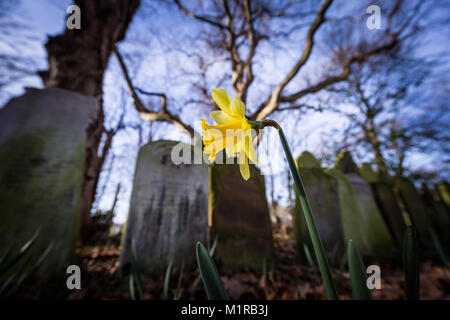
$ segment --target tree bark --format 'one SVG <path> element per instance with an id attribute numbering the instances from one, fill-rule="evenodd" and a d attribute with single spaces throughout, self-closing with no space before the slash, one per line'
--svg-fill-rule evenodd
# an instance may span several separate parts
<path id="1" fill-rule="evenodd" d="M 95 197 L 96 189 L 102 165 L 107 154 L 110 144 L 99 152 L 100 143 L 103 135 L 109 136 L 104 127 L 103 92 L 103 77 L 110 56 L 116 43 L 122 40 L 134 14 L 140 4 L 140 0 L 104 0 L 100 1 L 84 0 L 74 0 L 74 5 L 80 6 L 81 14 L 81 29 L 66 29 L 64 33 L 55 37 L 50 37 L 46 45 L 48 56 L 49 70 L 39 73 L 46 87 L 59 87 L 97 98 L 99 102 L 98 114 L 96 118 L 87 130 L 87 137 L 85 155 L 84 180 L 82 186 L 82 194 L 80 218 L 80 224 L 81 240 L 87 239 L 89 233 L 90 211 Z"/>

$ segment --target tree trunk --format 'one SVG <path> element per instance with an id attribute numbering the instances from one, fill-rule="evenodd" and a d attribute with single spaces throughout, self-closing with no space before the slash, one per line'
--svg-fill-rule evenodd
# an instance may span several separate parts
<path id="1" fill-rule="evenodd" d="M 82 187 L 82 200 L 80 216 L 81 240 L 86 239 L 89 233 L 90 212 L 95 196 L 97 184 L 104 159 L 108 151 L 104 147 L 99 155 L 100 144 L 103 134 L 107 133 L 104 127 L 103 92 L 103 76 L 107 66 L 109 58 L 116 43 L 124 38 L 125 33 L 132 18 L 140 3 L 140 0 L 104 0 L 100 1 L 84 0 L 75 0 L 74 4 L 81 9 L 81 29 L 66 29 L 64 33 L 55 37 L 50 37 L 46 45 L 48 56 L 49 70 L 39 73 L 46 87 L 59 87 L 86 95 L 98 98 L 99 102 L 99 110 L 96 118 L 87 130 L 84 175 Z"/>

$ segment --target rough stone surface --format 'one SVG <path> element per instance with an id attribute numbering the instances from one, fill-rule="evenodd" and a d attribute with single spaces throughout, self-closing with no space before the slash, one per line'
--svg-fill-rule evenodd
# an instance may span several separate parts
<path id="1" fill-rule="evenodd" d="M 254 165 L 250 165 L 250 178 L 247 182 L 241 177 L 238 164 L 215 164 L 211 167 L 210 184 L 210 213 L 214 235 L 218 237 L 217 253 L 226 271 L 252 268 L 256 270 L 261 269 L 265 260 L 267 265 L 274 260 L 274 252 L 272 230 L 265 190 L 264 179 L 260 172 Z"/>
<path id="2" fill-rule="evenodd" d="M 320 164 L 310 152 L 304 152 L 298 157 L 297 162 L 299 169 L 316 223 L 320 235 L 326 252 L 330 257 L 337 250 L 342 253 L 344 248 L 344 238 L 340 212 L 337 184 L 335 178 L 325 173 Z M 294 213 L 294 224 L 297 242 L 297 247 L 300 257 L 304 256 L 303 244 L 307 243 L 311 251 L 312 246 L 310 236 L 306 225 L 306 221 L 296 193 L 296 201 Z"/>
<path id="3" fill-rule="evenodd" d="M 187 269 L 195 269 L 195 247 L 197 240 L 206 244 L 208 232 L 208 166 L 203 164 L 187 164 L 175 165 L 171 159 L 172 148 L 180 142 L 162 140 L 149 143 L 140 149 L 138 156 L 125 235 L 123 239 L 120 261 L 120 268 L 123 274 L 127 274 L 130 264 L 132 239 L 135 240 L 138 263 L 142 273 L 147 275 L 162 274 L 166 270 L 170 257 L 174 254 L 174 265 L 179 266 L 184 262 Z M 193 149 L 188 145 L 184 144 L 187 151 Z"/>
<path id="4" fill-rule="evenodd" d="M 40 233 L 29 254 L 30 259 L 27 263 L 31 265 L 40 256 L 50 243 L 54 242 L 54 248 L 38 272 L 38 278 L 42 280 L 53 278 L 65 278 L 67 266 L 71 264 L 78 232 L 79 205 L 84 159 L 86 129 L 95 116 L 98 105 L 95 99 L 61 89 L 54 88 L 42 90 L 31 89 L 23 96 L 13 99 L 0 111 L 0 256 L 11 246 L 15 251 L 31 238 L 38 228 Z"/>

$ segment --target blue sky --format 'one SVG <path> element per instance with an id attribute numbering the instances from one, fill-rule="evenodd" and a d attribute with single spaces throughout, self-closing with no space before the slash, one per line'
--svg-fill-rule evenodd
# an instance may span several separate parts
<path id="1" fill-rule="evenodd" d="M 127 33 L 126 39 L 119 46 L 129 66 L 135 86 L 151 91 L 166 92 L 172 109 L 182 109 L 181 117 L 194 125 L 194 120 L 207 115 L 201 108 L 186 107 L 182 104 L 192 93 L 189 81 L 193 80 L 185 71 L 196 72 L 197 65 L 183 53 L 176 50 L 176 44 L 183 41 L 196 41 L 196 35 L 202 29 L 195 21 L 168 7 L 153 4 L 146 10 L 153 12 L 150 18 L 142 9 L 136 15 Z M 114 141 L 112 151 L 105 165 L 107 169 L 114 157 L 111 176 L 101 175 L 100 188 L 106 183 L 105 192 L 97 205 L 102 209 L 109 209 L 117 183 L 122 184 L 117 211 L 116 222 L 123 223 L 126 219 L 139 140 L 139 132 L 133 129 L 126 129 L 118 133 Z M 22 54 L 31 55 L 36 58 L 37 64 L 31 68 L 37 71 L 47 67 L 44 45 L 48 35 L 56 35 L 64 30 L 65 24 L 66 8 L 71 4 L 71 0 L 22 0 L 20 6 L 15 9 L 16 16 L 30 28 L 25 31 L 37 37 Z M 151 129 L 148 123 L 142 123 L 134 109 L 116 60 L 112 56 L 104 80 L 104 100 L 107 127 L 116 125 L 123 96 L 126 110 L 125 118 L 127 125 L 143 125 L 143 136 L 148 136 L 151 130 L 155 140 L 163 138 L 177 140 L 189 141 L 187 137 L 176 131 L 170 124 L 154 124 Z M 320 153 L 324 147 L 322 141 L 324 135 L 342 131 L 348 124 L 347 120 L 335 114 L 329 113 L 286 114 L 278 113 L 273 116 L 282 122 L 287 132 L 294 132 L 288 137 L 296 155 L 305 150 Z M 276 83 L 294 63 L 303 44 L 301 37 L 298 41 L 287 41 L 279 44 L 277 49 L 262 47 L 255 72 L 265 75 L 253 85 L 257 88 L 263 88 Z M 271 157 L 276 173 L 276 186 L 283 203 L 286 204 L 286 169 L 280 147 L 271 145 Z M 311 60 L 295 84 L 300 85 L 308 79 L 313 79 L 319 68 L 326 64 L 328 58 L 321 43 L 314 50 Z M 0 106 L 12 97 L 21 94 L 25 86 L 43 87 L 38 76 L 30 76 L 4 89 L 0 94 Z M 424 53 L 435 52 L 439 53 L 448 52 L 448 34 L 444 32 L 436 32 L 429 35 L 429 44 L 423 49 Z M 421 154 L 409 159 L 411 165 L 432 166 L 434 159 Z M 266 96 L 266 92 L 257 89 L 250 92 L 248 103 L 249 108 L 261 101 L 261 96 Z M 224 64 L 218 64 L 211 74 L 211 85 L 221 73 Z M 261 161 L 268 163 L 264 145 L 259 152 Z M 336 17 L 342 10 L 334 4 L 331 13 Z M 206 57 L 210 54 L 199 45 L 198 52 Z M 361 28 L 365 28 L 365 12 L 361 12 Z M 351 6 L 358 2 L 346 2 L 346 6 Z M 229 84 L 223 87 L 231 92 Z M 369 37 L 378 31 L 368 32 Z"/>

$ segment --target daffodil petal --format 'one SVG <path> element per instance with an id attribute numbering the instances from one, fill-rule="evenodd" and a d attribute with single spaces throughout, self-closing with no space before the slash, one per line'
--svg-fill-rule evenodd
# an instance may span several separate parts
<path id="1" fill-rule="evenodd" d="M 242 118 L 245 116 L 245 105 L 239 98 L 235 97 L 234 97 L 230 104 L 230 107 L 231 115 L 234 116 Z"/>
<path id="2" fill-rule="evenodd" d="M 244 180 L 248 180 L 250 176 L 250 172 L 248 162 L 246 158 L 244 163 L 239 163 L 240 172 Z"/>
<path id="3" fill-rule="evenodd" d="M 214 121 L 218 124 L 224 124 L 236 121 L 236 119 L 234 119 L 226 113 L 223 111 L 212 111 L 210 114 Z"/>
<path id="4" fill-rule="evenodd" d="M 249 159 L 254 163 L 257 164 L 258 162 L 257 154 L 252 141 L 251 137 L 248 137 L 248 142 L 246 138 L 246 154 Z"/>
<path id="5" fill-rule="evenodd" d="M 228 146 L 226 146 L 226 153 L 228 157 L 232 156 L 234 154 L 238 153 L 241 148 L 241 142 L 240 140 L 236 143 L 232 144 Z"/>
<path id="6" fill-rule="evenodd" d="M 223 111 L 231 115 L 231 112 L 229 107 L 230 105 L 230 98 L 228 94 L 225 89 L 220 88 L 216 88 L 218 89 L 212 89 L 212 97 L 213 99 L 219 107 Z"/>

